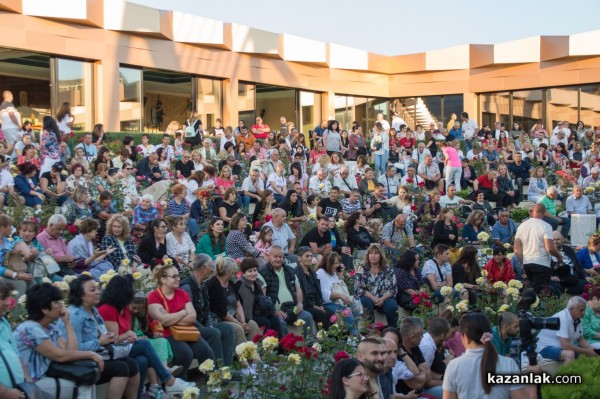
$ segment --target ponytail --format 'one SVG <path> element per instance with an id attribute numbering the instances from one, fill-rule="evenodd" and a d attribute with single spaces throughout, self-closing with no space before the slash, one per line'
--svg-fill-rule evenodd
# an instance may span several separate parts
<path id="1" fill-rule="evenodd" d="M 466 336 L 468 340 L 483 345 L 484 349 L 480 365 L 480 375 L 482 387 L 485 393 L 489 394 L 492 387 L 488 380 L 488 374 L 495 375 L 498 358 L 498 354 L 496 349 L 492 342 L 491 326 L 486 316 L 481 313 L 471 313 L 466 315 L 462 318 L 461 327 L 461 333 Z"/>
<path id="2" fill-rule="evenodd" d="M 484 346 L 484 349 L 480 365 L 481 381 L 483 389 L 486 394 L 490 393 L 492 387 L 488 379 L 488 374 L 494 375 L 496 372 L 496 367 L 498 360 L 498 354 L 496 349 L 492 342 L 491 338 L 483 343 L 484 339 L 482 336 L 482 342 Z M 488 332 L 483 335 L 490 334 L 492 334 Z"/>

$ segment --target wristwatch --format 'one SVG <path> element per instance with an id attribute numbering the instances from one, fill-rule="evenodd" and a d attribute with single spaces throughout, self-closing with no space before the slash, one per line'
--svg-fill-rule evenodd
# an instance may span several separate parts
<path id="1" fill-rule="evenodd" d="M 402 358 L 408 355 L 408 353 L 406 352 L 402 353 L 404 354 L 399 354 L 398 357 L 401 358 Z"/>

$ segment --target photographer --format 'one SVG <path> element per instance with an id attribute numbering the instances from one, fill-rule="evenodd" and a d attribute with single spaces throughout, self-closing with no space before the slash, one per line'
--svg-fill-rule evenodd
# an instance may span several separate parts
<path id="1" fill-rule="evenodd" d="M 499 314 L 498 322 L 497 326 L 492 327 L 492 342 L 497 351 L 499 356 L 513 357 L 511 353 L 512 340 L 517 338 L 520 336 L 519 319 L 516 314 L 509 312 L 504 312 Z M 524 371 L 525 373 L 530 372 L 538 374 L 544 371 L 539 365 L 529 365 Z M 520 353 L 515 355 L 520 356 Z"/>
<path id="2" fill-rule="evenodd" d="M 575 296 L 570 298 L 566 309 L 559 312 L 551 317 L 560 319 L 560 329 L 556 331 L 548 329 L 542 329 L 538 336 L 537 351 L 542 357 L 556 361 L 564 361 L 564 363 L 568 363 L 574 360 L 577 355 L 584 355 L 592 357 L 598 356 L 594 349 L 583 336 L 581 321 L 586 309 L 586 300 L 580 297 Z"/>

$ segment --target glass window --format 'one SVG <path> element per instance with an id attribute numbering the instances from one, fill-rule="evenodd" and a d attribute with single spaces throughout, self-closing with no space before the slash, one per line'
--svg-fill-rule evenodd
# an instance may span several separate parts
<path id="1" fill-rule="evenodd" d="M 299 93 L 300 107 L 300 133 L 304 134 L 305 138 L 305 143 L 309 144 L 309 132 L 313 130 L 321 121 L 321 93 L 306 92 L 302 91 Z"/>
<path id="2" fill-rule="evenodd" d="M 255 112 L 256 86 L 253 84 L 239 83 L 238 88 L 238 116 L 239 120 L 243 120 L 245 122 L 249 129 L 255 124 Z"/>
<path id="3" fill-rule="evenodd" d="M 291 122 L 296 126 L 296 90 L 284 87 L 265 85 L 256 85 L 256 109 L 262 118 L 264 123 L 268 125 L 272 131 L 279 131 L 281 126 L 280 117 L 285 117 L 287 122 Z M 255 124 L 254 120 L 251 125 Z"/>
<path id="4" fill-rule="evenodd" d="M 144 122 L 144 130 L 154 132 L 166 132 L 168 129 L 179 128 L 179 124 L 187 119 L 193 107 L 192 100 L 192 79 L 191 75 L 161 70 L 144 70 L 143 75 Z"/>
<path id="5" fill-rule="evenodd" d="M 141 131 L 141 92 L 142 70 L 124 67 L 119 68 L 120 83 L 119 87 L 120 103 L 120 125 L 121 131 Z"/>
<path id="6" fill-rule="evenodd" d="M 201 78 L 197 78 L 197 103 L 196 108 L 199 118 L 202 122 L 205 128 L 213 125 L 216 118 L 221 118 L 222 112 L 222 81 L 213 79 Z"/>
<path id="7" fill-rule="evenodd" d="M 376 116 L 378 113 L 382 113 L 384 117 L 384 120 L 391 121 L 391 116 L 388 109 L 388 103 L 387 99 L 383 98 L 369 98 L 366 104 L 368 121 L 367 119 L 366 124 L 367 126 L 371 126 L 376 120 Z"/>
<path id="8" fill-rule="evenodd" d="M 600 84 L 593 84 L 581 86 L 580 101 L 580 119 L 584 124 L 587 129 L 593 129 L 594 126 L 600 125 Z"/>
<path id="9" fill-rule="evenodd" d="M 417 123 L 416 120 L 416 109 L 415 105 L 416 101 L 412 96 L 408 98 L 399 98 L 391 101 L 390 106 L 390 111 L 393 113 L 397 113 L 399 117 L 403 119 L 411 130 L 414 130 Z"/>
<path id="10" fill-rule="evenodd" d="M 93 102 L 92 89 L 93 85 L 92 78 L 92 63 L 62 59 L 57 59 L 57 76 L 58 90 L 57 97 L 58 103 L 55 107 L 57 110 L 63 103 L 67 102 L 71 104 L 71 110 L 74 117 L 74 125 L 73 130 L 84 130 L 91 131 L 93 128 Z"/>
<path id="11" fill-rule="evenodd" d="M 534 89 L 536 90 L 514 91 L 513 94 L 512 107 L 513 117 L 513 121 L 521 123 L 525 131 L 529 132 L 532 127 L 539 121 L 544 121 L 543 106 L 542 89 Z M 509 122 L 505 119 L 500 119 L 501 122 Z M 545 126 L 547 130 L 551 130 L 551 127 Z"/>
<path id="12" fill-rule="evenodd" d="M 546 123 L 547 129 L 552 129 L 557 126 L 558 122 L 569 121 L 572 130 L 576 128 L 576 124 L 579 118 L 579 88 L 576 86 L 568 86 L 570 87 L 551 88 L 546 90 Z"/>
<path id="13" fill-rule="evenodd" d="M 31 53 L 18 50 L 0 48 L 0 87 L 4 90 L 11 91 L 14 98 L 13 103 L 21 115 L 21 122 L 31 121 L 37 131 L 41 128 L 43 116 L 52 115 L 50 82 L 51 78 L 50 57 L 46 55 Z"/>
<path id="14" fill-rule="evenodd" d="M 456 95 L 443 95 L 443 117 L 442 121 L 448 130 L 449 130 L 453 127 L 454 121 L 461 121 L 460 115 L 464 110 L 464 103 L 462 94 Z"/>
<path id="15" fill-rule="evenodd" d="M 510 96 L 509 92 L 501 92 L 499 93 L 484 93 L 479 96 L 481 115 L 481 121 L 480 128 L 488 124 L 492 129 L 496 121 L 500 121 L 505 123 L 508 126 L 510 122 Z M 521 119 L 515 117 L 514 121 L 521 122 Z"/>
<path id="16" fill-rule="evenodd" d="M 419 123 L 423 128 L 423 130 L 429 130 L 431 124 L 437 125 L 437 122 L 441 122 L 443 118 L 442 113 L 442 96 L 429 96 L 417 98 L 417 118 Z"/>
<path id="17" fill-rule="evenodd" d="M 348 130 L 351 126 L 352 120 L 353 122 L 353 117 L 347 103 L 348 97 L 344 96 L 336 95 L 334 98 L 335 115 L 335 119 L 340 123 L 340 128 Z"/>

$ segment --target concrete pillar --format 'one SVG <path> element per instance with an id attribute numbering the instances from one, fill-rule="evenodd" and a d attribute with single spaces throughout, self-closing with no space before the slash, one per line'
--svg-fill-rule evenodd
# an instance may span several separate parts
<path id="1" fill-rule="evenodd" d="M 474 93 L 467 92 L 469 93 L 463 93 L 463 111 L 466 111 L 469 115 L 469 117 L 477 121 L 479 127 L 481 125 L 481 116 L 478 112 L 478 104 L 477 102 L 478 96 Z M 458 115 L 459 121 L 460 119 L 460 115 Z"/>
<path id="2" fill-rule="evenodd" d="M 223 80 L 223 126 L 238 126 L 238 100 L 239 80 L 236 78 L 234 78 Z"/>
<path id="3" fill-rule="evenodd" d="M 111 131 L 115 132 L 120 131 L 120 99 L 119 92 L 120 88 L 119 63 L 116 59 L 103 59 L 103 61 L 94 64 L 94 72 L 95 100 L 94 98 L 96 112 L 94 117 L 95 123 L 103 123 L 106 132 Z"/>

